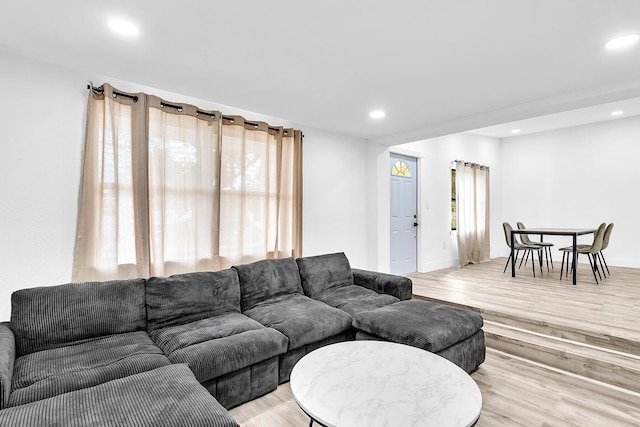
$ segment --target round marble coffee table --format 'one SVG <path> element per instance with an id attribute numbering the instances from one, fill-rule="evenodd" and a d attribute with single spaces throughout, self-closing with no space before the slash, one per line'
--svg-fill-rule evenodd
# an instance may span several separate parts
<path id="1" fill-rule="evenodd" d="M 299 406 L 314 421 L 325 426 L 368 426 L 469 426 L 475 424 L 481 414 L 482 398 L 479 388 L 470 376 L 456 365 L 441 357 L 426 351 L 406 345 L 379 341 L 349 341 L 322 347 L 304 356 L 293 368 L 290 378 L 291 390 Z"/>

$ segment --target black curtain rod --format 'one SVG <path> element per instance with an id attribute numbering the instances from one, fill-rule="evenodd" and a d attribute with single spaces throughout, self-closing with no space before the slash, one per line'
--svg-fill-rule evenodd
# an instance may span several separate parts
<path id="1" fill-rule="evenodd" d="M 135 102 L 139 101 L 138 100 L 138 96 L 126 94 L 127 93 L 118 92 L 114 90 L 113 93 L 114 97 L 118 96 L 122 96 L 131 99 Z M 176 109 L 179 113 L 183 111 L 183 107 L 181 106 L 168 103 L 164 102 L 161 102 L 161 107 L 167 107 Z M 87 89 L 92 90 L 99 93 L 104 93 L 104 88 L 87 85 Z M 215 114 L 208 112 L 200 110 L 195 110 L 199 114 L 208 115 L 212 118 L 215 118 Z M 257 123 L 251 122 L 245 120 L 244 123 L 246 125 L 252 126 L 256 129 L 259 125 Z M 226 116 L 222 116 L 222 119 L 229 121 L 232 123 L 236 120 L 232 117 Z M 280 128 L 268 127 L 268 129 L 275 132 L 279 132 L 281 130 Z M 283 135 L 288 135 L 287 131 L 283 129 Z"/>
<path id="2" fill-rule="evenodd" d="M 163 102 L 160 103 L 161 107 L 161 108 L 168 107 L 176 109 L 178 112 L 182 112 L 183 111 L 183 107 L 178 105 L 171 104 Z"/>
<path id="3" fill-rule="evenodd" d="M 135 102 L 139 101 L 138 100 L 138 96 L 134 95 L 126 94 L 127 93 L 118 92 L 114 90 L 113 95 L 114 99 L 117 96 L 122 96 L 131 99 Z M 87 85 L 87 89 L 89 89 L 99 93 L 104 93 L 104 89 L 100 87 L 96 87 L 89 85 Z"/>
<path id="4" fill-rule="evenodd" d="M 244 125 L 254 126 L 252 127 L 257 128 L 259 125 L 257 123 L 251 122 L 244 120 Z M 236 120 L 232 117 L 226 116 L 222 116 L 222 119 L 226 120 L 232 123 Z M 268 129 L 275 132 L 279 132 L 281 130 L 280 128 L 268 127 Z M 282 131 L 286 135 L 289 133 L 285 130 Z"/>
<path id="5" fill-rule="evenodd" d="M 452 162 L 457 163 L 462 163 L 466 166 L 476 166 L 480 168 L 481 169 L 489 169 L 489 166 L 478 164 L 479 163 L 470 162 L 462 160 L 455 160 Z"/>

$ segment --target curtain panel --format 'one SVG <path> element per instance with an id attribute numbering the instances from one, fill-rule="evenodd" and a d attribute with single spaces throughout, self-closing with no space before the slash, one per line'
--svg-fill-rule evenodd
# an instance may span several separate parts
<path id="1" fill-rule="evenodd" d="M 152 95 L 125 93 L 105 84 L 89 91 L 83 167 L 73 274 L 73 281 L 104 280 L 133 277 L 163 276 L 185 272 L 217 270 L 258 259 L 301 255 L 302 155 L 302 131 L 271 126 L 262 122 L 250 123 L 240 116 L 223 116 L 219 111 L 205 111 L 192 105 L 168 102 Z"/>
<path id="2" fill-rule="evenodd" d="M 489 168 L 481 165 L 456 160 L 456 184 L 457 222 L 457 241 L 460 266 L 488 261 L 490 257 L 489 206 Z"/>

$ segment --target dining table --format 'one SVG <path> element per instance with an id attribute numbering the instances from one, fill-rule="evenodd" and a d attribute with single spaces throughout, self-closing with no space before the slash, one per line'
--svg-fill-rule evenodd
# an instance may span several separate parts
<path id="1" fill-rule="evenodd" d="M 510 238 L 511 240 L 511 265 L 512 277 L 515 277 L 515 267 L 514 256 L 515 234 L 540 235 L 540 241 L 543 241 L 543 236 L 568 236 L 572 237 L 572 281 L 573 285 L 576 285 L 576 269 L 578 252 L 577 254 L 577 237 L 583 235 L 594 234 L 597 229 L 565 228 L 529 228 L 525 229 L 512 229 Z M 531 244 L 535 244 L 534 240 Z"/>

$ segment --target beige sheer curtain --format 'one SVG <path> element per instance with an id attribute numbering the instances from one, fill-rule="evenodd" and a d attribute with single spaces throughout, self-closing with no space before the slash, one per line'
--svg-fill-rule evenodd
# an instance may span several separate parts
<path id="1" fill-rule="evenodd" d="M 302 134 L 298 130 L 270 127 L 263 122 L 249 123 L 240 116 L 222 118 L 220 112 L 203 111 L 192 105 L 171 103 L 151 95 L 124 93 L 104 84 L 101 93 L 91 90 L 89 95 L 82 181 L 73 275 L 73 281 L 170 275 L 183 272 L 217 270 L 234 264 L 272 257 L 301 256 L 302 178 Z"/>
<path id="2" fill-rule="evenodd" d="M 148 96 L 148 139 L 149 213 L 150 274 L 162 276 L 191 271 L 208 271 L 220 269 L 219 255 L 220 171 L 220 132 L 221 116 L 219 112 L 199 113 L 197 107 L 191 105 L 168 103 L 155 96 Z"/>
<path id="3" fill-rule="evenodd" d="M 124 277 L 140 277 L 149 275 L 149 251 L 147 241 L 148 218 L 146 214 L 147 194 L 147 182 L 146 165 L 147 159 L 146 136 L 146 99 L 144 94 L 128 94 L 116 91 L 105 83 L 102 94 L 90 89 L 87 110 L 84 156 L 73 272 L 73 280 L 103 280 Z"/>
<path id="4" fill-rule="evenodd" d="M 292 129 L 270 127 L 264 122 L 247 123 L 241 116 L 225 116 L 222 127 L 222 163 L 220 203 L 221 213 L 220 253 L 224 267 L 236 263 L 244 263 L 266 258 L 296 257 L 301 254 L 301 156 L 302 142 L 301 133 Z"/>
<path id="5" fill-rule="evenodd" d="M 462 161 L 456 161 L 456 192 L 457 214 L 457 239 L 459 259 L 461 266 L 490 260 L 489 206 L 489 167 Z"/>

